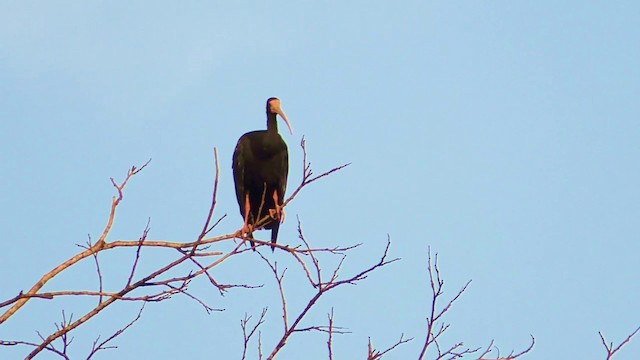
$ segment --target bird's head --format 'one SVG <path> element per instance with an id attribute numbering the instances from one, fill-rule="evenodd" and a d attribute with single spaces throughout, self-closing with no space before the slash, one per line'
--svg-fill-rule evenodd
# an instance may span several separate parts
<path id="1" fill-rule="evenodd" d="M 284 111 L 282 110 L 281 105 L 280 99 L 279 99 L 275 97 L 272 97 L 267 100 L 267 104 L 266 107 L 267 113 L 271 113 L 279 115 L 285 122 L 291 134 L 293 134 L 293 131 L 288 119 Z"/>

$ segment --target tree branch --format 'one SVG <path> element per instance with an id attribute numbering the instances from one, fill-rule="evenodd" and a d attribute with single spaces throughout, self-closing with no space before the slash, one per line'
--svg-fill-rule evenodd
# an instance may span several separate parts
<path id="1" fill-rule="evenodd" d="M 625 345 L 630 342 L 633 337 L 639 332 L 640 332 L 640 326 L 634 330 L 631 334 L 616 347 L 614 349 L 614 345 L 612 341 L 608 346 L 603 334 L 599 331 L 598 333 L 605 348 L 607 352 L 607 356 L 606 358 L 607 360 L 612 359 L 615 354 Z"/>

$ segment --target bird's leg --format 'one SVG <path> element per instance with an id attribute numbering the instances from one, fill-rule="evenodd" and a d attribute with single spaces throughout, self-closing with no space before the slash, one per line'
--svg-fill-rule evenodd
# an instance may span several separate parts
<path id="1" fill-rule="evenodd" d="M 249 194 L 245 194 L 244 219 L 244 223 L 242 229 L 235 234 L 242 238 L 248 237 L 252 234 L 253 230 L 253 228 L 252 224 L 249 224 L 250 203 L 249 199 Z"/>
<path id="2" fill-rule="evenodd" d="M 275 209 L 269 209 L 269 213 L 272 218 L 280 221 L 280 223 L 283 223 L 285 219 L 286 215 L 284 210 L 282 206 L 279 205 L 278 199 L 278 195 L 276 190 L 274 190 L 273 194 L 273 198 L 275 206 Z"/>

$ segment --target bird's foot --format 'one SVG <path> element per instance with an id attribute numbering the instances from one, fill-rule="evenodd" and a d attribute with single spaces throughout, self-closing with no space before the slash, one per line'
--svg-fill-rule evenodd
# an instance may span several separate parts
<path id="1" fill-rule="evenodd" d="M 249 241 L 251 245 L 251 247 L 255 252 L 256 245 L 254 241 L 253 242 L 253 238 L 252 234 L 254 229 L 252 225 L 250 224 L 244 224 L 242 228 L 235 233 L 234 232 L 234 237 L 242 239 L 242 242 Z"/>
<path id="2" fill-rule="evenodd" d="M 280 223 L 283 223 L 285 219 L 286 215 L 286 214 L 283 207 L 277 204 L 275 209 L 269 209 L 269 213 L 270 217 L 276 220 L 279 220 Z"/>
<path id="3" fill-rule="evenodd" d="M 234 236 L 240 238 L 250 238 L 253 231 L 254 230 L 252 225 L 247 223 L 245 223 L 242 228 L 235 233 Z"/>

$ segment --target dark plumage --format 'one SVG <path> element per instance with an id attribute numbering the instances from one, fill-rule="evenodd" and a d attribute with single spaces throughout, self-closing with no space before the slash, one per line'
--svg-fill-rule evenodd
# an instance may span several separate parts
<path id="1" fill-rule="evenodd" d="M 290 124 L 285 114 L 280 107 L 280 100 L 276 98 L 269 98 L 266 105 L 267 121 L 267 130 L 259 130 L 246 133 L 240 137 L 234 152 L 232 165 L 237 199 L 241 214 L 244 219 L 244 225 L 239 235 L 253 239 L 254 224 L 266 215 L 270 215 L 272 220 L 264 225 L 264 229 L 271 229 L 271 242 L 276 243 L 280 224 L 284 219 L 284 211 L 281 207 L 283 203 L 286 189 L 288 172 L 288 152 L 286 144 L 278 132 L 276 116 L 280 115 L 292 133 Z M 251 243 L 255 248 L 255 244 L 251 239 Z"/>

